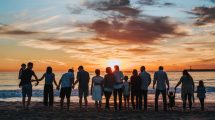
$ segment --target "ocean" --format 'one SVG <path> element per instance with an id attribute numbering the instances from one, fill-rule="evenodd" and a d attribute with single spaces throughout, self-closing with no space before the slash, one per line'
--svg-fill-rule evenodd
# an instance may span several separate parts
<path id="1" fill-rule="evenodd" d="M 18 85 L 20 81 L 18 78 L 18 73 L 16 72 L 0 72 L 0 101 L 11 101 L 9 102 L 21 101 L 21 90 L 18 86 Z M 206 102 L 214 102 L 215 100 L 215 72 L 190 72 L 190 73 L 194 80 L 196 87 L 198 84 L 199 80 L 203 80 L 206 87 L 207 92 L 206 95 Z M 43 101 L 43 93 L 44 81 L 43 79 L 38 86 L 33 86 L 33 92 L 32 101 Z M 182 72 L 167 72 L 170 82 L 170 91 L 174 91 L 175 86 L 179 80 L 182 74 Z M 72 93 L 71 101 L 74 102 L 78 102 L 78 95 L 77 84 L 76 86 Z M 149 87 L 149 101 L 153 101 L 154 99 L 154 94 L 155 90 L 153 89 L 152 88 L 152 83 Z M 181 91 L 180 86 L 177 88 L 176 101 L 181 101 L 181 97 L 180 92 Z M 59 103 L 59 91 L 55 89 L 54 91 L 55 101 Z M 57 83 L 63 73 L 64 72 L 55 72 Z M 39 78 L 42 76 L 43 72 L 36 72 L 36 73 Z M 124 75 L 131 76 L 131 72 L 124 72 Z M 90 74 L 91 78 L 95 75 L 92 71 Z M 150 72 L 152 79 L 153 79 L 154 72 Z M 93 102 L 91 98 L 91 96 L 89 96 L 89 102 Z M 102 73 L 103 77 L 104 73 Z M 90 84 L 91 86 L 91 82 L 90 80 Z M 162 99 L 162 97 L 159 98 Z"/>

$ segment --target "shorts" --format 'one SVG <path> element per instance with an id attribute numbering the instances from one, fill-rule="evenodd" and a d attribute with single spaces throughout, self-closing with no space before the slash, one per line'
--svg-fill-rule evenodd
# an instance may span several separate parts
<path id="1" fill-rule="evenodd" d="M 66 95 L 66 98 L 70 98 L 71 94 L 71 90 L 72 92 L 71 87 L 63 87 L 65 88 L 61 88 L 60 94 L 60 98 L 65 98 Z"/>
<path id="2" fill-rule="evenodd" d="M 26 84 L 28 85 L 23 85 L 22 88 L 22 96 L 25 97 L 26 97 L 26 95 L 29 97 L 33 96 L 32 95 L 32 85 L 30 84 Z"/>
<path id="3" fill-rule="evenodd" d="M 88 95 L 88 89 L 79 89 L 79 98 L 82 98 L 84 94 L 84 98 L 86 98 Z"/>

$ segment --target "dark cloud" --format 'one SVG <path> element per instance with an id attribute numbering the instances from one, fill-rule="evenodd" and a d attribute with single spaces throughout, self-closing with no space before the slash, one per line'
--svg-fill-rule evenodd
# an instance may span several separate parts
<path id="1" fill-rule="evenodd" d="M 61 45 L 84 45 L 88 43 L 86 40 L 82 40 L 68 39 L 63 39 L 51 38 L 48 38 L 44 39 L 40 39 L 37 41 L 42 41 L 47 42 L 52 44 Z"/>
<path id="2" fill-rule="evenodd" d="M 205 25 L 209 23 L 215 23 L 215 7 L 197 7 L 193 9 L 191 13 L 196 15 L 197 17 L 197 19 L 194 24 L 199 26 L 201 25 Z"/>
<path id="3" fill-rule="evenodd" d="M 66 9 L 72 14 L 82 14 L 80 13 L 84 10 L 82 8 L 68 5 L 67 4 Z"/>
<path id="4" fill-rule="evenodd" d="M 102 11 L 116 11 L 124 15 L 130 16 L 134 16 L 138 15 L 141 11 L 136 8 L 133 8 L 129 6 L 130 2 L 129 0 L 110 0 L 108 1 L 101 1 L 95 2 L 97 1 L 91 2 L 86 2 L 85 4 L 88 8 L 97 10 Z"/>
<path id="5" fill-rule="evenodd" d="M 37 34 L 41 32 L 37 32 L 24 30 L 17 29 L 11 26 L 7 25 L 1 25 L 0 28 L 0 34 L 16 35 L 24 35 Z"/>
<path id="6" fill-rule="evenodd" d="M 140 4 L 145 5 L 152 5 L 156 4 L 155 0 L 141 0 L 137 2 Z"/>
<path id="7" fill-rule="evenodd" d="M 181 36 L 183 36 L 187 34 L 184 32 L 176 32 L 178 25 L 170 22 L 167 17 L 153 17 L 151 18 L 146 20 L 146 19 L 108 19 L 97 20 L 88 27 L 93 30 L 97 33 L 98 38 L 99 37 L 100 37 L 108 39 L 112 39 L 124 42 L 133 42 L 133 43 L 137 42 L 148 43 L 152 43 L 161 38 L 166 38 L 166 35 Z"/>
<path id="8" fill-rule="evenodd" d="M 142 55 L 153 52 L 154 50 L 155 52 L 155 49 L 149 48 L 129 48 L 131 49 L 127 49 L 126 51 L 136 55 Z"/>
<path id="9" fill-rule="evenodd" d="M 167 2 L 162 5 L 166 6 L 176 6 L 174 5 L 176 4 Z"/>

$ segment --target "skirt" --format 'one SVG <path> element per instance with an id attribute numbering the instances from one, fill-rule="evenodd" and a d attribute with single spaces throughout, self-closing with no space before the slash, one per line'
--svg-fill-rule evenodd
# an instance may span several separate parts
<path id="1" fill-rule="evenodd" d="M 96 85 L 93 87 L 92 94 L 92 99 L 96 101 L 101 101 L 102 99 L 102 89 L 100 85 Z"/>

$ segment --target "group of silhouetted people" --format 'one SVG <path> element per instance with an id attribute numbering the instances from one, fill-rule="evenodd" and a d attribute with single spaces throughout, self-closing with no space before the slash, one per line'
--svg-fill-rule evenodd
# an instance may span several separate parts
<path id="1" fill-rule="evenodd" d="M 124 105 L 125 109 L 129 109 L 130 105 L 130 100 L 131 98 L 132 109 L 138 111 L 142 111 L 142 101 L 144 101 L 144 105 L 143 110 L 147 112 L 147 104 L 148 88 L 152 82 L 150 74 L 146 71 L 145 66 L 141 66 L 139 74 L 137 69 L 133 69 L 131 78 L 129 83 L 129 77 L 124 75 L 122 71 L 120 71 L 119 66 L 115 64 L 113 72 L 110 66 L 106 68 L 106 73 L 103 78 L 100 74 L 100 70 L 98 69 L 95 70 L 95 75 L 92 79 L 92 82 L 90 92 L 94 101 L 95 99 L 95 106 L 97 111 L 100 111 L 102 106 L 102 96 L 105 95 L 105 111 L 109 111 L 110 107 L 109 102 L 113 93 L 114 103 L 114 111 L 122 111 L 122 100 L 124 97 Z M 22 94 L 23 98 L 22 101 L 24 109 L 28 109 L 30 104 L 32 93 L 32 86 L 31 82 L 36 82 L 37 86 L 41 80 L 45 79 L 44 92 L 44 105 L 47 106 L 52 107 L 54 101 L 53 82 L 58 90 L 60 90 L 60 103 L 62 110 L 65 96 L 67 100 L 67 108 L 69 111 L 70 103 L 70 99 L 71 93 L 77 83 L 78 83 L 79 102 L 80 110 L 84 110 L 87 111 L 88 107 L 88 102 L 87 98 L 89 94 L 89 86 L 90 76 L 88 72 L 84 70 L 84 66 L 79 66 L 76 79 L 75 81 L 74 70 L 69 68 L 68 72 L 63 74 L 58 84 L 55 79 L 55 75 L 53 72 L 51 67 L 47 67 L 46 71 L 39 80 L 36 75 L 32 69 L 34 64 L 30 62 L 27 65 L 27 69 L 25 64 L 22 64 L 19 73 L 19 79 L 21 79 L 19 86 L 22 87 Z M 175 96 L 176 88 L 182 83 L 181 92 L 181 97 L 183 101 L 183 110 L 186 111 L 186 102 L 188 98 L 189 104 L 189 110 L 193 109 L 192 108 L 192 104 L 194 101 L 194 91 L 195 87 L 193 79 L 188 71 L 184 70 L 181 79 L 175 87 L 175 91 L 169 91 L 169 81 L 167 73 L 164 71 L 162 66 L 160 66 L 158 71 L 154 72 L 153 89 L 155 89 L 155 111 L 158 111 L 158 103 L 159 95 L 162 94 L 163 102 L 163 111 L 172 110 L 175 105 Z M 204 101 L 206 92 L 203 81 L 199 81 L 199 85 L 197 88 L 197 97 L 199 98 L 201 105 L 201 110 L 204 111 Z M 28 98 L 27 105 L 25 104 L 26 100 L 25 101 L 26 95 Z M 83 97 L 85 104 L 83 108 L 82 101 Z M 31 79 L 34 75 L 35 80 Z M 168 97 L 168 102 L 166 101 Z"/>

